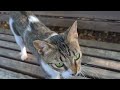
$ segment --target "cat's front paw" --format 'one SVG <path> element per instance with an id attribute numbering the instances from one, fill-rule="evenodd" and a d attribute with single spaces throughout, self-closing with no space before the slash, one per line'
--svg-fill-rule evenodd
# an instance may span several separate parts
<path id="1" fill-rule="evenodd" d="M 28 58 L 27 54 L 22 54 L 21 56 L 21 60 L 23 60 L 23 61 L 27 59 Z"/>

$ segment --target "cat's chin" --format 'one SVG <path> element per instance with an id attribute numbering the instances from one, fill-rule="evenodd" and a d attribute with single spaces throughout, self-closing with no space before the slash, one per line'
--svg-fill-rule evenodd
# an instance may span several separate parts
<path id="1" fill-rule="evenodd" d="M 61 74 L 64 79 L 71 79 L 69 78 L 73 77 L 71 71 L 69 70 L 67 71 L 61 73 Z"/>
<path id="2" fill-rule="evenodd" d="M 51 79 L 61 79 L 60 74 L 56 75 L 55 77 L 51 77 Z"/>
<path id="3" fill-rule="evenodd" d="M 53 79 L 69 79 L 73 77 L 72 75 L 67 72 L 65 72 L 61 74 L 61 77 L 60 74 L 57 75 L 53 77 L 50 78 Z"/>

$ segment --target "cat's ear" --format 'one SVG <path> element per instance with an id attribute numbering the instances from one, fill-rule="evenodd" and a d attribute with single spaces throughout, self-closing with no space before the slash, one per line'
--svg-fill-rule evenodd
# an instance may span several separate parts
<path id="1" fill-rule="evenodd" d="M 72 42 L 77 40 L 78 42 L 78 38 L 77 25 L 77 21 L 75 21 L 72 26 L 68 29 L 66 35 L 67 41 L 71 43 Z"/>
<path id="2" fill-rule="evenodd" d="M 38 40 L 34 40 L 36 41 L 33 41 L 33 44 L 35 48 L 38 52 L 39 54 L 46 55 L 50 53 L 52 51 L 53 47 L 53 46 L 45 41 Z"/>

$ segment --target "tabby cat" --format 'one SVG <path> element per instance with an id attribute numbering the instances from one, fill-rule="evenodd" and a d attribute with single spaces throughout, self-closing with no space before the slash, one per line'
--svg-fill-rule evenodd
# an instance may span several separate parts
<path id="1" fill-rule="evenodd" d="M 67 30 L 63 33 L 59 34 L 51 30 L 47 27 L 30 11 L 11 11 L 10 14 L 9 22 L 10 28 L 12 32 L 13 33 L 17 44 L 20 46 L 21 50 L 21 58 L 22 60 L 26 60 L 28 58 L 26 50 L 27 47 L 33 54 L 37 59 L 42 67 L 43 71 L 50 77 L 47 79 L 65 79 L 70 78 L 79 74 L 81 70 L 81 61 L 82 53 L 79 44 L 78 40 L 77 25 L 77 21 L 75 21 L 73 25 Z"/>

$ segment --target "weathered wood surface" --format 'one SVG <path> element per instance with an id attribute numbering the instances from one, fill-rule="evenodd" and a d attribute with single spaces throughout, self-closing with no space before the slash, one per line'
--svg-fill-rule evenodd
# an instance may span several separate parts
<path id="1" fill-rule="evenodd" d="M 86 42 L 83 40 L 79 40 L 81 41 L 80 43 L 83 54 L 82 63 L 89 66 L 84 66 L 82 67 L 82 71 L 84 75 L 82 76 L 86 76 L 88 78 L 83 77 L 75 77 L 72 79 L 81 79 L 94 78 L 112 79 L 120 79 L 120 52 L 116 51 L 119 46 L 119 44 L 112 44 L 99 42 L 102 44 L 100 46 L 98 42 L 91 41 L 86 40 Z M 20 58 L 19 54 L 20 50 L 18 46 L 15 42 L 15 40 L 11 33 L 8 33 L 11 35 L 0 34 L 0 67 L 7 69 L 12 72 L 18 73 L 24 76 L 25 75 L 31 76 L 27 78 L 39 78 L 44 75 L 40 69 L 37 61 L 32 54 L 29 53 L 29 59 L 25 61 L 21 61 Z M 108 45 L 112 46 L 116 45 L 116 48 L 113 48 L 113 51 L 111 51 L 111 47 L 107 48 L 107 51 L 106 48 Z M 103 47 L 104 43 L 107 46 Z M 97 45 L 95 46 L 95 42 Z M 96 49 L 98 48 L 102 48 L 100 49 Z M 92 48 L 95 47 L 98 47 L 96 48 Z M 2 32 L 2 31 L 0 32 L 1 34 Z M 91 43 L 89 44 L 88 44 L 89 42 Z M 22 77 L 23 76 L 19 77 L 22 78 Z M 14 75 L 13 73 L 12 75 Z M 12 78 L 11 76 L 10 78 Z"/>
<path id="2" fill-rule="evenodd" d="M 20 60 L 20 56 L 19 55 L 20 49 L 16 43 L 9 42 L 5 41 L 0 41 L 0 47 L 4 47 L 5 48 L 0 48 L 0 50 L 4 51 L 0 53 L 0 55 L 10 57 L 8 58 L 12 58 L 16 59 L 16 58 Z M 83 56 L 83 61 L 84 63 L 88 63 L 91 64 L 92 63 L 93 64 L 94 62 L 94 65 L 97 64 L 99 65 L 101 62 L 101 64 L 105 64 L 104 67 L 109 67 L 113 68 L 114 66 L 115 69 L 119 69 L 120 70 L 118 67 L 115 66 L 118 65 L 119 67 L 119 62 L 113 61 L 108 59 L 107 61 L 107 59 L 103 59 L 87 56 Z M 94 53 L 90 53 L 92 52 L 92 48 L 89 49 L 91 49 L 90 52 L 87 48 L 83 47 L 82 48 L 83 50 L 84 48 L 83 53 L 92 55 L 97 56 L 94 54 L 98 53 L 99 57 L 101 56 L 102 57 L 106 57 L 108 56 L 103 56 L 105 55 L 99 53 L 99 49 L 95 49 L 96 51 L 95 53 L 94 50 L 93 51 Z M 37 60 L 34 58 L 30 59 L 30 57 L 32 57 L 31 53 L 30 55 L 29 53 L 29 60 L 28 58 L 27 62 L 31 62 L 37 64 Z M 110 53 L 109 57 L 110 56 L 114 59 L 116 59 L 116 56 L 113 57 L 113 55 L 112 57 Z M 7 52 L 11 52 L 13 54 L 8 54 Z M 105 52 L 107 50 L 102 50 L 102 52 Z M 109 66 L 109 64 L 112 65 L 113 64 L 113 66 Z M 5 49 L 6 47 L 9 48 L 9 49 Z M 19 51 L 12 51 L 14 50 L 18 50 Z M 12 50 L 8 50 L 10 49 L 14 49 Z M 115 62 L 117 64 L 114 65 Z M 119 54 L 118 55 L 120 54 L 117 52 L 115 52 Z M 113 51 L 110 52 L 113 53 Z M 118 61 L 120 61 L 119 59 Z"/>
<path id="3" fill-rule="evenodd" d="M 9 42 L 5 41 L 0 41 L 0 47 L 4 47 L 4 48 L 0 48 L 0 50 L 4 51 L 0 53 L 0 55 L 10 57 L 8 58 L 12 58 L 16 59 L 16 58 L 20 60 L 20 56 L 19 55 L 20 49 L 16 43 Z M 119 63 L 119 62 L 107 59 L 103 59 L 87 56 L 83 56 L 83 62 L 85 63 L 97 65 L 104 67 L 113 69 L 120 70 Z M 37 64 L 37 60 L 34 58 L 30 59 L 30 57 L 31 57 L 33 56 L 29 54 L 29 59 L 28 58 L 27 62 L 31 62 Z M 85 51 L 88 53 L 86 54 L 91 53 L 92 50 L 91 48 L 91 51 L 88 51 L 85 47 L 85 50 L 83 51 L 86 55 Z M 116 59 L 116 56 L 114 56 L 114 57 L 110 55 L 113 59 Z M 6 47 L 10 49 L 14 49 L 13 50 L 3 49 L 5 48 L 6 48 Z M 7 52 L 11 52 L 13 54 L 8 54 Z M 95 51 L 100 51 L 98 49 Z M 14 50 L 19 50 L 17 51 L 12 51 Z M 104 50 L 101 52 L 106 52 Z M 93 54 L 97 52 L 95 52 L 91 54 L 95 55 Z M 100 55 L 99 52 L 98 55 Z"/>
<path id="4" fill-rule="evenodd" d="M 107 59 L 103 59 L 87 56 L 83 56 L 83 61 L 84 63 L 96 65 L 108 68 L 117 69 L 115 70 L 120 70 L 120 68 L 118 68 L 120 63 L 118 62 Z M 1 47 L 6 47 L 6 45 L 9 49 L 2 48 L 0 48 L 1 51 L 4 51 L 0 53 L 0 55 L 11 58 L 13 58 L 19 60 L 17 59 L 21 60 L 20 59 L 19 53 L 20 51 L 18 45 L 14 43 L 4 41 L 0 41 L 0 47 L 3 46 Z M 87 54 L 92 54 L 93 55 L 97 53 L 98 53 L 98 54 L 100 58 L 101 53 L 100 55 L 99 52 L 98 48 L 96 51 L 98 51 L 98 52 L 94 52 L 94 49 L 93 52 L 95 53 L 90 53 L 92 52 L 92 48 L 90 51 L 83 47 L 85 50 L 82 52 L 86 54 L 85 52 L 87 52 Z M 28 64 L 29 62 L 37 64 L 37 60 L 34 58 L 31 57 L 33 56 L 29 54 L 29 59 L 27 60 Z M 9 50 L 10 49 L 12 49 L 19 50 L 19 51 Z M 116 57 L 113 57 L 110 55 L 114 60 Z M 101 51 L 104 52 L 105 52 L 105 50 Z M 113 53 L 112 51 L 111 53 Z M 8 53 L 9 52 L 11 53 Z M 31 58 L 33 59 L 30 59 Z"/>
<path id="5" fill-rule="evenodd" d="M 99 49 L 91 48 L 85 47 L 81 47 L 83 53 L 87 55 L 98 57 L 103 58 L 107 58 L 115 60 L 120 61 L 120 52 L 111 51 Z"/>
<path id="6" fill-rule="evenodd" d="M 120 73 L 107 70 L 99 68 L 92 67 L 84 66 L 82 68 L 82 72 L 83 72 L 85 76 L 89 76 L 93 78 L 102 79 L 120 79 Z"/>
<path id="7" fill-rule="evenodd" d="M 0 39 L 3 40 L 14 42 L 15 42 L 15 40 L 13 36 L 8 35 L 0 34 Z"/>
<path id="8" fill-rule="evenodd" d="M 84 47 L 84 46 L 81 46 L 81 48 L 84 54 L 87 54 L 87 55 L 97 56 L 97 57 L 102 57 L 102 58 L 109 58 L 109 59 L 114 59 L 119 61 L 120 60 L 120 52 L 116 52 L 116 51 L 104 50 L 104 49 L 89 48 L 89 47 Z M 9 41 L 15 42 L 15 40 L 13 36 L 10 36 L 10 35 L 3 35 L 3 34 L 0 34 L 0 39 L 2 39 L 2 40 L 8 40 Z M 119 49 L 119 47 L 120 45 L 119 44 L 113 44 L 111 46 L 112 47 L 116 45 L 116 49 Z M 15 48 L 14 47 L 12 49 L 14 48 L 14 49 L 17 48 L 18 46 L 16 46 L 14 44 Z M 88 43 L 87 43 L 86 44 L 84 43 L 84 45 L 88 45 Z M 1 46 L 4 46 L 4 45 L 2 45 L 3 43 L 1 44 Z M 104 44 L 103 45 L 101 45 L 103 48 Z M 109 46 L 110 47 L 108 43 L 107 46 Z M 5 47 L 7 47 L 6 44 Z M 3 41 L 0 41 L 3 42 Z M 94 44 L 95 47 L 95 44 Z M 86 41 L 87 42 L 87 41 Z M 10 42 L 9 42 L 10 43 Z M 80 42 L 81 43 L 81 42 Z M 13 44 L 13 43 L 12 43 Z M 99 43 L 98 43 L 99 44 Z M 11 45 L 11 44 L 10 45 Z M 118 48 L 117 48 L 118 47 Z"/>
<path id="9" fill-rule="evenodd" d="M 10 59 L 2 57 L 0 57 L 0 66 L 4 66 L 2 67 L 7 68 L 11 70 L 16 71 L 21 73 L 26 74 L 31 76 L 40 78 L 40 76 L 43 76 L 42 73 L 39 73 L 43 71 L 41 71 L 39 66 L 27 63 L 23 62 Z"/>
<path id="10" fill-rule="evenodd" d="M 118 44 L 113 43 L 115 44 L 111 43 L 108 44 L 107 42 L 95 41 L 91 40 L 87 40 L 79 39 L 79 42 L 81 46 L 93 47 L 94 48 L 104 49 L 116 51 L 120 51 L 120 45 Z M 13 42 L 15 42 L 14 37 L 12 37 L 13 35 L 10 30 L 6 30 L 0 29 L 0 39 L 3 40 L 7 40 Z M 3 33 L 4 35 L 2 35 Z M 6 34 L 7 35 L 5 35 L 5 34 Z"/>
<path id="11" fill-rule="evenodd" d="M 43 17 L 40 18 L 40 19 L 45 25 L 50 26 L 55 26 L 66 27 L 70 27 L 75 21 L 76 20 L 78 21 L 78 29 L 86 29 L 100 31 L 109 31 L 116 32 L 120 32 L 120 23 L 115 22 L 111 22 L 97 21 L 91 21 L 87 20 L 89 21 L 85 20 L 87 21 L 83 20 L 72 19 L 68 19 L 64 18 L 65 19 L 57 18 Z"/>
<path id="12" fill-rule="evenodd" d="M 79 41 L 80 45 L 90 47 L 96 48 L 109 50 L 118 51 L 120 52 L 120 44 L 113 43 L 115 44 L 111 43 L 104 42 L 98 41 L 88 40 L 84 40 L 80 39 Z"/>
<path id="13" fill-rule="evenodd" d="M 9 71 L 13 72 L 18 73 L 19 78 L 24 78 L 25 76 L 26 75 L 28 75 L 29 77 L 26 76 L 26 79 L 29 78 L 35 78 L 39 79 L 45 76 L 39 65 L 37 60 L 36 59 L 32 54 L 29 54 L 29 58 L 25 61 L 22 61 L 20 58 L 20 54 L 19 56 L 20 50 L 18 46 L 15 42 L 15 40 L 13 36 L 9 35 L 5 36 L 7 35 L 1 34 L 0 37 L 0 67 L 3 68 L 7 69 Z M 12 75 L 14 75 L 14 73 L 9 74 Z M 22 73 L 24 77 L 21 76 L 20 75 L 22 75 Z M 4 77 L 2 78 L 6 78 L 8 77 Z M 83 77 L 79 77 L 80 79 Z M 9 41 L 12 40 L 12 42 Z M 3 76 L 2 74 L 1 78 Z M 14 77 L 9 77 L 12 78 Z M 20 74 L 19 76 L 19 72 Z M 17 76 L 16 77 L 17 79 Z"/>
<path id="14" fill-rule="evenodd" d="M 98 12 L 81 12 L 82 11 L 74 12 L 75 11 L 67 12 L 69 11 L 63 12 L 65 11 L 61 12 L 57 11 L 58 12 L 53 13 L 53 11 L 49 12 L 45 12 L 41 11 L 37 12 L 35 10 L 35 12 L 38 16 L 41 21 L 43 21 L 44 24 L 51 26 L 57 26 L 70 27 L 75 20 L 78 20 L 78 28 L 81 29 L 87 29 L 101 31 L 107 31 L 120 32 L 120 19 L 119 15 L 120 13 L 119 11 L 114 13 L 115 12 L 110 13 L 112 12 L 107 12 L 107 11 L 103 13 L 102 11 L 102 13 Z M 7 20 L 8 22 L 9 15 L 5 15 L 3 13 L 0 17 L 0 21 Z M 70 17 L 75 17 L 73 18 L 68 18 Z M 89 15 L 89 13 L 90 13 L 92 14 Z M 103 14 L 100 16 L 98 15 Z M 42 17 L 39 16 L 43 15 L 42 16 Z M 106 17 L 105 15 L 106 12 Z M 118 13 L 117 15 L 115 14 Z M 88 13 L 88 15 L 86 14 Z M 61 17 L 62 15 L 62 19 Z M 99 13 L 101 14 L 98 14 Z M 63 18 L 64 17 L 66 18 Z"/>
<path id="15" fill-rule="evenodd" d="M 35 14 L 38 15 L 55 16 L 57 16 L 62 17 L 60 16 L 64 17 L 62 16 L 67 17 L 81 17 L 92 18 L 96 18 L 109 19 L 116 20 L 120 20 L 120 11 L 34 11 Z M 4 14 L 8 15 L 10 11 L 0 11 L 1 15 L 6 15 Z"/>
<path id="16" fill-rule="evenodd" d="M 57 16 L 61 17 L 59 16 L 68 17 L 79 17 L 94 18 L 109 19 L 116 20 L 120 20 L 120 11 L 34 11 L 35 14 L 40 15 L 53 16 Z"/>
<path id="17" fill-rule="evenodd" d="M 0 28 L 0 34 L 4 34 L 13 35 L 9 29 L 6 29 Z"/>
<path id="18" fill-rule="evenodd" d="M 30 77 L 30 76 L 19 73 L 18 73 L 4 69 L 0 68 L 0 79 L 36 79 L 34 77 Z"/>
<path id="19" fill-rule="evenodd" d="M 120 62 L 112 60 L 99 58 L 87 56 L 83 56 L 82 63 L 93 65 L 101 67 L 108 69 L 110 69 L 115 70 L 120 72 Z"/>
<path id="20" fill-rule="evenodd" d="M 81 49 L 83 53 L 82 64 L 82 72 L 83 76 L 85 76 L 88 78 L 82 77 L 75 77 L 72 79 L 84 79 L 93 78 L 112 79 L 120 79 L 120 45 L 111 43 L 101 42 L 88 40 L 84 40 L 80 39 L 79 41 L 81 46 Z M 18 46 L 15 42 L 15 40 L 13 36 L 10 31 L 11 30 L 1 30 L 0 28 L 0 78 L 14 78 L 19 79 L 24 78 L 22 79 L 31 78 L 29 79 L 35 78 L 39 78 L 43 76 L 45 76 L 44 75 L 38 64 L 37 60 L 35 58 L 30 52 L 31 51 L 27 50 L 29 52 L 29 56 L 28 60 L 24 61 L 22 61 L 20 60 L 20 56 L 19 54 L 20 50 Z M 44 23 L 48 26 L 57 26 L 68 27 L 72 25 L 75 20 L 78 20 L 78 26 L 79 30 L 82 29 L 89 29 L 101 31 L 107 31 L 120 32 L 120 23 L 119 14 L 116 18 L 116 13 L 119 13 L 117 12 L 113 13 L 114 16 L 112 18 L 109 14 L 112 12 L 106 13 L 106 16 L 102 15 L 103 16 L 98 16 L 101 15 L 97 13 L 96 12 L 97 16 L 94 16 L 95 12 L 88 12 L 92 14 L 88 15 L 87 16 L 86 12 L 79 12 L 73 13 L 73 11 L 69 12 L 63 12 L 65 11 L 60 12 L 56 11 L 58 12 L 53 13 L 53 11 L 49 12 L 44 12 L 40 11 L 42 12 L 35 12 L 36 14 L 40 19 Z M 6 15 L 3 13 L 4 14 L 0 14 L 0 21 L 2 20 L 3 22 L 6 18 L 7 22 L 9 17 L 8 13 L 7 15 Z M 109 15 L 110 17 L 107 16 Z M 71 18 L 74 17 L 76 18 Z M 40 16 L 41 14 L 41 18 Z"/>
<path id="21" fill-rule="evenodd" d="M 13 51 L 15 50 L 6 49 L 2 47 L 1 49 L 0 47 L 0 55 L 6 57 L 7 57 L 21 61 L 20 58 L 20 51 Z M 38 63 L 36 59 L 34 58 L 33 57 L 31 54 L 28 54 L 29 58 L 29 59 L 25 61 L 28 62 L 29 62 L 37 64 Z M 9 52 L 9 53 L 8 54 L 8 52 Z"/>

